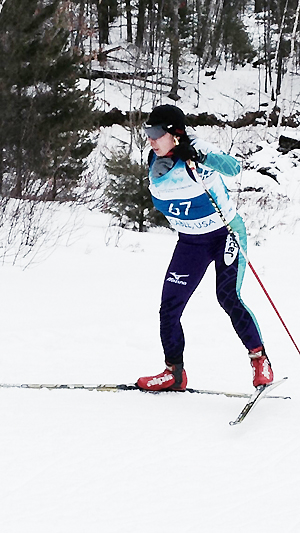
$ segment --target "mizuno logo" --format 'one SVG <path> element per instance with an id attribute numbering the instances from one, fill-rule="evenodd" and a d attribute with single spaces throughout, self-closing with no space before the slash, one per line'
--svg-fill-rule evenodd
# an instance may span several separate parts
<path id="1" fill-rule="evenodd" d="M 174 277 L 170 277 L 165 280 L 176 284 L 187 285 L 187 282 L 180 279 L 181 278 L 189 277 L 189 275 L 182 275 L 178 274 L 175 272 L 170 272 L 171 276 L 173 276 Z"/>

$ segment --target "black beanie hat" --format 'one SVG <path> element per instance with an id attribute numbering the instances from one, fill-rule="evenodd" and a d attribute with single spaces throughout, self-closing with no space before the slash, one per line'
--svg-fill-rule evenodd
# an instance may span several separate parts
<path id="1" fill-rule="evenodd" d="M 152 111 L 144 127 L 146 134 L 154 139 L 158 138 L 166 133 L 178 136 L 182 136 L 186 133 L 185 130 L 185 115 L 181 109 L 172 105 L 166 104 L 155 107 Z"/>

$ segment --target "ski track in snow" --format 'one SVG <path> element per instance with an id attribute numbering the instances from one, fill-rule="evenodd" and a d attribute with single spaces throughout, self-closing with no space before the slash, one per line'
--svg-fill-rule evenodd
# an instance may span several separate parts
<path id="1" fill-rule="evenodd" d="M 0 447 L 1 495 L 0 524 L 2 533 L 37 532 L 74 533 L 106 531 L 110 533 L 164 531 L 249 533 L 258 530 L 267 533 L 291 533 L 299 530 L 298 481 L 300 472 L 298 415 L 299 403 L 298 381 L 300 358 L 251 273 L 247 272 L 242 297 L 258 316 L 277 379 L 287 374 L 290 380 L 278 389 L 278 394 L 292 395 L 292 400 L 262 400 L 241 426 L 230 428 L 229 423 L 244 405 L 244 399 L 169 393 L 162 395 L 143 394 L 138 391 L 112 393 L 71 390 L 50 391 L 44 390 L 0 389 Z M 87 212 L 85 223 L 87 230 L 86 236 L 69 248 L 59 247 L 49 259 L 25 270 L 4 266 L 2 270 L 1 290 L 3 306 L 0 313 L 2 326 L 1 382 L 59 383 L 134 382 L 140 375 L 159 372 L 163 367 L 163 358 L 159 340 L 158 311 L 162 279 L 177 237 L 163 230 L 141 235 L 125 231 L 118 247 L 106 247 L 104 241 L 105 216 Z M 225 390 L 250 392 L 252 379 L 248 356 L 214 297 L 214 273 L 212 267 L 189 303 L 183 318 L 186 337 L 185 361 L 190 386 Z M 297 261 L 296 237 L 275 234 L 261 248 L 250 245 L 249 254 L 258 269 L 263 268 L 263 279 L 292 332 L 297 336 L 299 285 L 294 281 Z"/>

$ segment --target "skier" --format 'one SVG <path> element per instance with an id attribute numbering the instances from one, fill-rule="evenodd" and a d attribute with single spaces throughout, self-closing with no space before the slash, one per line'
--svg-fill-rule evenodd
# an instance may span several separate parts
<path id="1" fill-rule="evenodd" d="M 183 362 L 184 342 L 184 335 L 180 321 L 182 313 L 189 299 L 199 284 L 209 264 L 214 261 L 216 273 L 216 291 L 218 302 L 227 313 L 237 334 L 248 351 L 253 372 L 253 387 L 273 382 L 273 373 L 270 362 L 266 354 L 259 328 L 253 313 L 245 306 L 239 295 L 246 265 L 246 261 L 240 252 L 236 241 L 230 233 L 212 204 L 206 191 L 207 189 L 237 237 L 239 244 L 246 251 L 247 244 L 245 227 L 242 218 L 236 212 L 235 207 L 221 176 L 234 176 L 240 172 L 240 165 L 236 159 L 198 138 L 189 136 L 185 127 L 185 116 L 182 110 L 175 106 L 166 104 L 155 107 L 151 113 L 144 127 L 151 149 L 149 156 L 149 187 L 155 207 L 164 214 L 173 228 L 178 231 L 178 241 L 164 280 L 160 311 L 160 334 L 165 357 L 166 369 L 158 375 L 138 378 L 137 384 L 140 389 L 152 391 L 167 390 L 185 391 L 187 384 L 187 377 Z"/>

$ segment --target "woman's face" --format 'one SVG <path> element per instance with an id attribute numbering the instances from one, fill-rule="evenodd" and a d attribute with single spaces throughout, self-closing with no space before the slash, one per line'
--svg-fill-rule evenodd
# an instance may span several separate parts
<path id="1" fill-rule="evenodd" d="M 155 140 L 148 137 L 148 141 L 156 155 L 160 157 L 163 157 L 169 152 L 173 149 L 176 143 L 175 141 L 175 137 L 169 133 L 166 133 L 166 134 L 159 138 Z"/>

